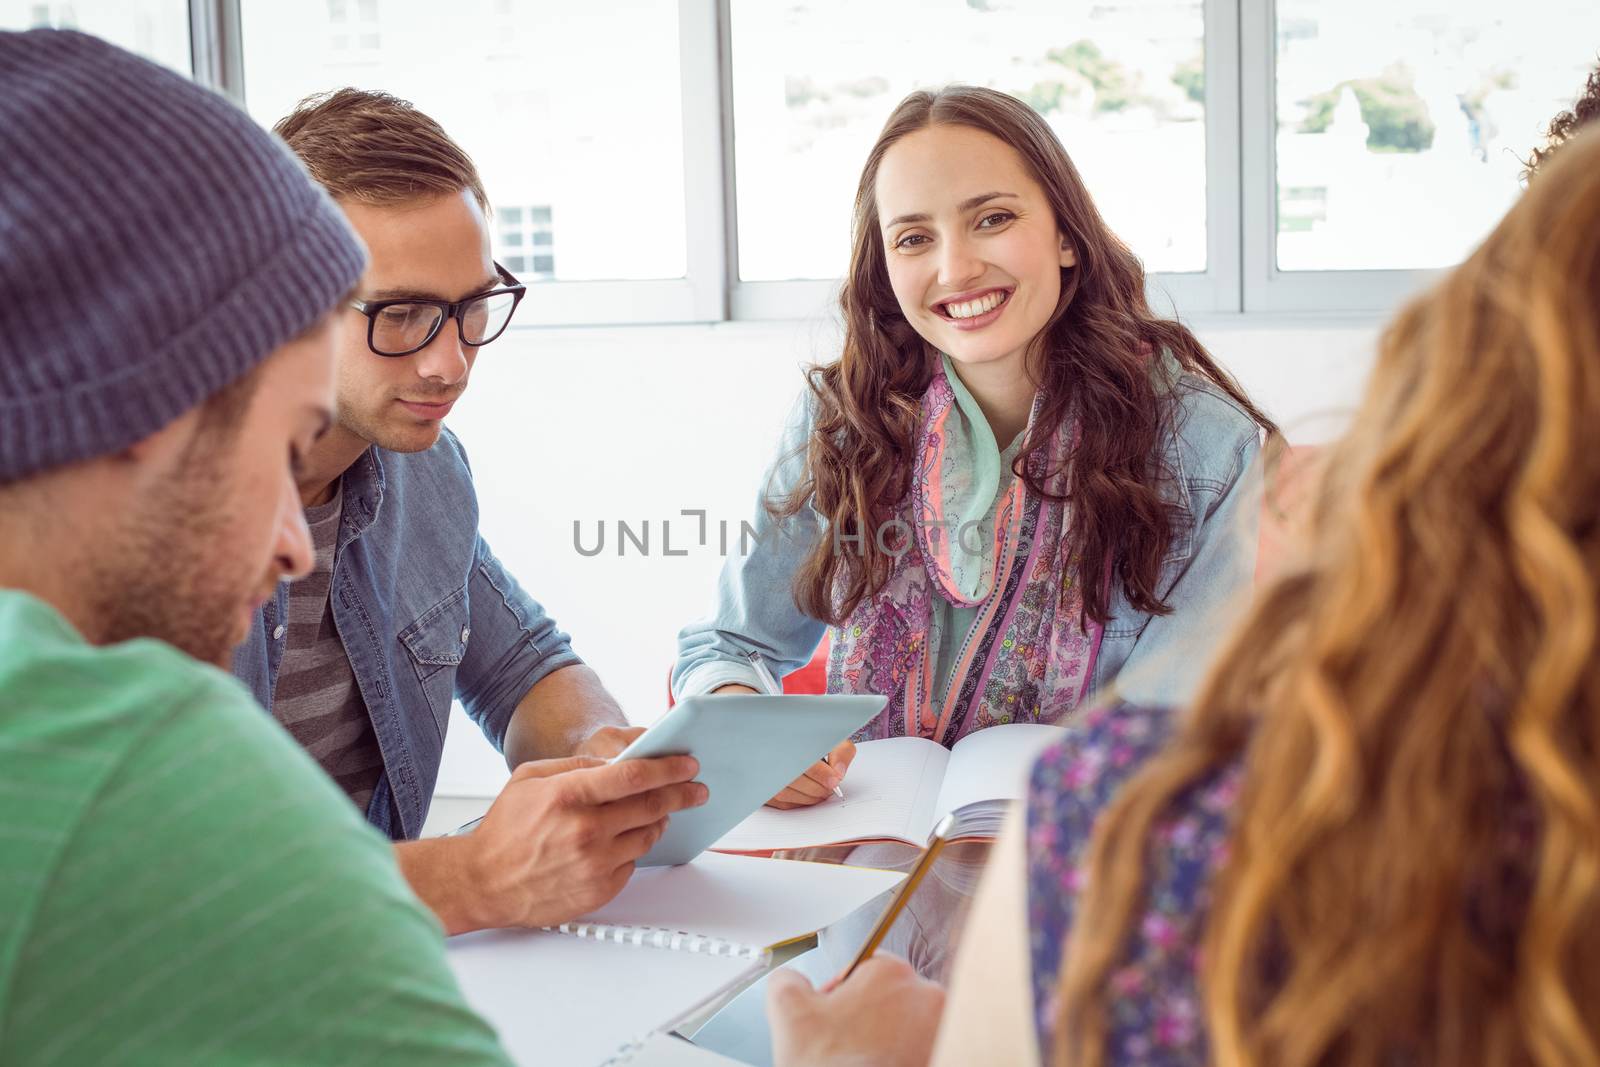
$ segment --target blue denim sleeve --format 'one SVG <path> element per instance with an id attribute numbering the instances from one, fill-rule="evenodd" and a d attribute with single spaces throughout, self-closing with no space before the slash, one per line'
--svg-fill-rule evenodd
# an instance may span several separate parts
<path id="1" fill-rule="evenodd" d="M 765 499 L 786 497 L 803 478 L 804 454 L 811 423 L 808 391 L 798 402 L 787 421 L 776 456 L 765 473 L 748 536 L 731 537 L 718 585 L 716 608 L 712 616 L 688 625 L 680 632 L 671 688 L 676 699 L 735 683 L 761 688 L 747 657 L 751 651 L 759 654 L 778 679 L 808 662 L 825 633 L 825 624 L 806 615 L 795 602 L 793 588 L 796 572 L 823 532 L 822 521 L 809 505 L 778 524 L 766 514 Z"/>
<path id="2" fill-rule="evenodd" d="M 1193 698 L 1219 648 L 1249 604 L 1257 555 L 1262 486 L 1259 441 L 1253 425 L 1214 454 L 1226 458 L 1214 474 L 1190 476 L 1188 484 L 1194 524 L 1190 554 L 1171 577 L 1165 598 L 1171 613 L 1148 619 L 1112 683 L 1121 699 L 1153 706 L 1185 706 Z"/>
<path id="3" fill-rule="evenodd" d="M 493 554 L 481 536 L 477 540 L 474 563 L 468 584 L 470 639 L 456 678 L 457 697 L 497 750 L 503 750 L 505 733 L 518 704 L 535 684 L 558 669 L 583 663 L 572 650 L 568 635 L 560 631 L 541 605 L 529 596 Z"/>

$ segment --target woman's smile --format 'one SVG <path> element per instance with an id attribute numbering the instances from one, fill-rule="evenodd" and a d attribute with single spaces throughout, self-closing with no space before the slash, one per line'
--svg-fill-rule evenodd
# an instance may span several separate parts
<path id="1" fill-rule="evenodd" d="M 1009 304 L 1012 289 L 1003 287 L 993 287 L 959 295 L 931 305 L 933 313 L 958 330 L 973 331 L 981 329 L 997 321 Z"/>
<path id="2" fill-rule="evenodd" d="M 1027 349 L 1048 325 L 1060 297 L 1062 272 L 1075 264 L 1075 254 L 1064 239 L 1050 199 L 1017 150 L 991 133 L 965 126 L 934 125 L 906 134 L 884 153 L 873 186 L 888 280 L 901 312 L 931 347 L 948 355 L 960 368 L 988 364 L 1009 366 L 1021 376 Z M 1032 395 L 1031 382 L 1016 381 L 1017 396 Z"/>

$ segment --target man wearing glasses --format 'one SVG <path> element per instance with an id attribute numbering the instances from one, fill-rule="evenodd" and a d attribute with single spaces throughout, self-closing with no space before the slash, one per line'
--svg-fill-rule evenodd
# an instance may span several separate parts
<path id="1" fill-rule="evenodd" d="M 418 840 L 436 782 L 451 703 L 457 698 L 514 770 L 529 761 L 615 755 L 637 732 L 548 616 L 494 557 L 478 532 L 477 502 L 465 452 L 442 422 L 466 388 L 478 351 L 503 334 L 524 294 L 524 286 L 491 259 L 484 189 L 471 161 L 431 118 L 389 95 L 346 89 L 304 102 L 275 128 L 340 205 L 371 253 L 371 265 L 349 307 L 338 316 L 338 420 L 306 458 L 301 497 L 316 552 L 311 575 L 278 589 L 234 661 L 234 671 L 378 828 L 395 840 L 402 872 L 450 933 L 485 927 L 554 924 L 590 910 L 614 896 L 683 795 L 645 792 L 587 810 L 585 820 L 549 810 L 549 791 L 531 788 L 519 770 L 471 835 Z"/>

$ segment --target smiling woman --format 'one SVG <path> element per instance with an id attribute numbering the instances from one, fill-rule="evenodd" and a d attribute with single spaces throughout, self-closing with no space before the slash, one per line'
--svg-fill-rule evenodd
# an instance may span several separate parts
<path id="1" fill-rule="evenodd" d="M 1026 103 L 993 90 L 960 86 L 908 96 L 893 113 L 868 158 L 857 189 L 852 260 L 841 301 L 847 336 L 839 358 L 815 369 L 765 485 L 755 549 L 724 568 L 718 616 L 683 631 L 674 683 L 677 696 L 751 682 L 744 657 L 753 650 L 787 672 L 806 662 L 830 625 L 828 690 L 885 694 L 889 707 L 859 738 L 914 734 L 949 745 L 971 731 L 1006 722 L 1058 721 L 1112 682 L 1182 700 L 1194 684 L 1220 627 L 1217 614 L 1249 580 L 1254 539 L 1235 537 L 1234 517 L 1251 517 L 1249 472 L 1268 422 L 1184 327 L 1150 313 L 1140 262 L 1105 224 L 1054 132 Z M 816 793 L 799 782 L 784 795 Z"/>
<path id="2" fill-rule="evenodd" d="M 1041 332 L 1061 298 L 1063 270 L 1075 266 L 1076 254 L 1056 223 L 1044 190 L 1017 152 L 993 134 L 968 126 L 937 124 L 906 134 L 881 158 L 872 192 L 879 216 L 890 216 L 880 229 L 887 275 L 899 308 L 923 340 L 951 357 L 1001 442 L 1011 440 L 1025 427 L 1036 389 L 1025 364 L 1029 345 Z"/>
<path id="3" fill-rule="evenodd" d="M 838 359 L 813 369 L 763 489 L 753 550 L 724 566 L 717 615 L 681 632 L 674 695 L 760 687 L 747 658 L 751 653 L 787 674 L 807 662 L 828 633 L 827 691 L 885 696 L 887 708 L 852 740 L 915 736 L 949 747 L 974 731 L 1012 723 L 1059 723 L 1111 686 L 1132 697 L 1182 702 L 1191 695 L 1254 570 L 1254 537 L 1238 528 L 1256 516 L 1254 463 L 1267 422 L 1185 328 L 1149 312 L 1140 262 L 1104 223 L 1054 133 L 1027 104 L 991 89 L 956 87 L 912 94 L 894 111 L 868 158 L 857 190 L 852 261 L 840 301 L 847 334 Z M 931 893 L 913 919 L 897 927 L 893 946 L 928 976 L 941 975 L 964 900 L 955 884 Z M 846 744 L 771 799 L 779 808 L 823 803 L 847 774 L 853 753 Z M 826 856 L 861 866 L 907 869 L 919 849 L 870 844 Z M 865 936 L 846 927 L 825 932 L 823 947 Z"/>

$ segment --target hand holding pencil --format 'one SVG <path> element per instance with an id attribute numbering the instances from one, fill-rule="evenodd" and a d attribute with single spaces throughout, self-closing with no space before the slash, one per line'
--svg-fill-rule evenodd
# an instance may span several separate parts
<path id="1" fill-rule="evenodd" d="M 773 1036 L 774 1067 L 812 1067 L 871 1064 L 875 1067 L 922 1067 L 931 1061 L 945 994 L 937 984 L 919 977 L 907 962 L 886 955 L 868 961 L 850 982 L 838 988 L 816 991 L 801 973 L 784 967 L 774 971 L 768 984 L 767 1005 Z"/>
<path id="2" fill-rule="evenodd" d="M 827 756 L 813 764 L 798 778 L 768 802 L 768 806 L 781 809 L 811 806 L 828 799 L 830 794 L 844 799 L 840 785 L 855 754 L 855 746 L 847 739 L 830 751 Z"/>
<path id="3" fill-rule="evenodd" d="M 873 955 L 926 874 L 931 870 L 955 829 L 955 817 L 946 815 L 931 834 L 921 859 L 898 888 L 848 969 L 817 990 L 798 972 L 781 968 L 769 979 L 768 1012 L 772 1024 L 775 1066 L 834 1064 L 921 1065 L 930 1061 L 944 997 L 941 987 L 920 977 L 906 961 Z"/>

